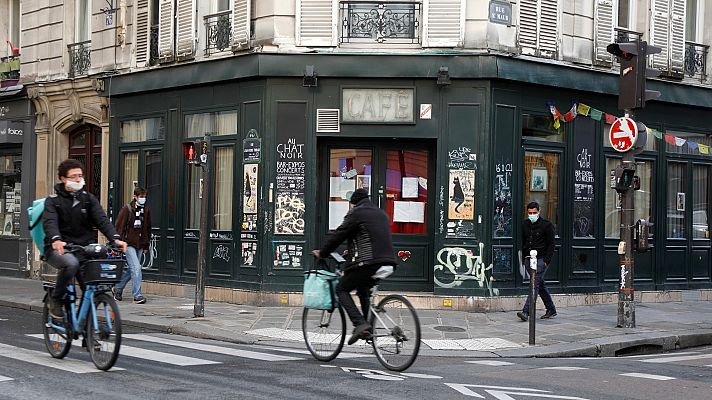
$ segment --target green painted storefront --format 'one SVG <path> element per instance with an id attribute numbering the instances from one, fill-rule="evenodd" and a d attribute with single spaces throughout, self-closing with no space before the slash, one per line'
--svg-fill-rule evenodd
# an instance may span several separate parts
<path id="1" fill-rule="evenodd" d="M 449 53 L 410 56 L 329 54 L 291 55 L 256 54 L 152 70 L 107 78 L 104 82 L 111 109 L 110 211 L 115 217 L 134 182 L 147 187 L 154 218 L 154 239 L 144 275 L 147 280 L 190 283 L 194 278 L 199 234 L 208 234 L 208 285 L 268 291 L 301 291 L 303 269 L 313 264 L 308 253 L 321 242 L 345 206 L 335 185 L 369 185 L 374 199 L 393 219 L 395 250 L 404 262 L 386 286 L 392 289 L 458 295 L 524 294 L 527 284 L 519 273 L 517 241 L 525 203 L 535 198 L 545 205 L 544 215 L 557 225 L 557 252 L 547 277 L 555 293 L 615 291 L 618 283 L 616 197 L 608 185 L 609 170 L 620 155 L 605 144 L 606 124 L 582 115 L 554 130 L 547 102 L 552 102 L 564 113 L 577 101 L 616 115 L 617 76 L 613 73 L 500 57 Z M 641 215 L 654 223 L 651 251 L 637 257 L 635 284 L 636 290 L 711 287 L 712 270 L 709 233 L 711 156 L 703 156 L 654 138 L 638 159 L 642 161 Z M 712 99 L 709 89 L 655 81 L 649 85 L 663 93 L 660 102 L 652 102 L 637 116 L 650 127 L 706 143 L 712 130 Z M 211 132 L 212 175 L 204 187 L 210 197 L 209 232 L 196 230 L 198 168 L 186 164 L 182 144 L 207 132 Z M 338 109 L 341 121 L 338 132 L 317 128 L 317 111 L 331 115 Z M 242 147 L 250 129 L 259 137 L 259 160 Z M 316 87 L 303 86 L 304 66 L 313 64 L 319 82 Z M 398 121 L 353 121 L 395 112 L 403 114 Z M 441 66 L 448 66 L 451 84 L 439 87 L 436 74 Z M 455 177 L 465 196 L 453 202 Z"/>

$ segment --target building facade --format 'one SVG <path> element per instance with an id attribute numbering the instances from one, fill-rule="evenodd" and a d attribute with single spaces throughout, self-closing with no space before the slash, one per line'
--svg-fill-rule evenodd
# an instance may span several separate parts
<path id="1" fill-rule="evenodd" d="M 106 113 L 80 119 L 97 124 L 103 133 L 102 194 L 112 216 L 130 199 L 134 185 L 148 187 L 155 233 L 143 276 L 159 282 L 191 283 L 195 277 L 198 238 L 208 234 L 208 284 L 259 291 L 300 291 L 303 271 L 314 263 L 309 256 L 348 211 L 348 195 L 357 187 L 369 188 L 373 201 L 388 213 L 400 266 L 388 285 L 393 289 L 468 296 L 491 296 L 524 293 L 527 282 L 520 272 L 518 257 L 520 226 L 525 204 L 536 199 L 557 230 L 557 249 L 548 277 L 557 292 L 608 292 L 617 288 L 618 207 L 615 193 L 608 185 L 609 172 L 621 157 L 605 140 L 611 116 L 623 114 L 617 108 L 618 63 L 605 49 L 609 43 L 643 39 L 664 49 L 651 62 L 663 75 L 647 84 L 663 94 L 636 116 L 650 127 L 639 170 L 641 190 L 636 192 L 636 215 L 654 223 L 650 238 L 654 249 L 637 257 L 636 289 L 709 287 L 712 283 L 709 228 L 711 154 L 702 152 L 712 143 L 710 80 L 706 72 L 712 33 L 703 29 L 712 12 L 702 1 L 666 0 L 649 2 L 526 0 L 519 1 L 443 0 L 365 2 L 328 0 L 258 1 L 125 0 L 109 11 L 92 4 L 91 66 L 85 79 L 52 77 L 52 86 L 88 81 L 86 102 L 74 102 L 80 110 L 97 103 Z M 56 115 L 40 124 L 48 105 L 38 109 L 38 149 L 43 126 L 58 160 L 67 154 L 74 118 Z M 184 148 L 207 135 L 211 176 L 201 182 L 200 169 L 188 164 Z M 200 190 L 210 199 L 208 232 L 199 231 Z M 95 48 L 105 49 L 95 65 Z"/>

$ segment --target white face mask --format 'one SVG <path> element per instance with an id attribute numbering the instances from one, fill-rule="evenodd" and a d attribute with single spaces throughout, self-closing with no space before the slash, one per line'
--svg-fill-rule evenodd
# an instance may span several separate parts
<path id="1" fill-rule="evenodd" d="M 81 190 L 85 185 L 85 181 L 83 178 L 78 182 L 72 180 L 68 180 L 65 184 L 66 189 L 71 192 L 73 192 Z"/>
<path id="2" fill-rule="evenodd" d="M 136 199 L 137 204 L 143 206 L 145 204 L 146 200 L 146 198 L 144 197 L 140 197 Z"/>

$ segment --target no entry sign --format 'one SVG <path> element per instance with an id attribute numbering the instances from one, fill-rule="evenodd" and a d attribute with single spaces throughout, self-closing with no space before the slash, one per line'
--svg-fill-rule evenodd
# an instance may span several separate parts
<path id="1" fill-rule="evenodd" d="M 636 122 L 631 119 L 632 118 L 622 117 L 617 119 L 612 125 L 609 132 L 609 141 L 611 145 L 616 151 L 623 152 L 629 151 L 636 143 L 638 136 L 638 131 Z"/>

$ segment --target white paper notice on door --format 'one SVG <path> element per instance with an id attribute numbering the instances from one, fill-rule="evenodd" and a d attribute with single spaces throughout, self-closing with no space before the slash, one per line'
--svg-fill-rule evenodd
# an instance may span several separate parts
<path id="1" fill-rule="evenodd" d="M 393 222 L 403 222 L 424 223 L 425 215 L 425 202 L 394 201 Z"/>
<path id="2" fill-rule="evenodd" d="M 356 179 L 344 179 L 341 177 L 330 177 L 330 197 L 334 198 L 334 197 L 348 200 L 356 187 Z"/>
<path id="3" fill-rule="evenodd" d="M 345 216 L 349 210 L 349 201 L 329 201 L 329 230 L 333 230 L 337 228 L 342 223 Z"/>
<path id="4" fill-rule="evenodd" d="M 408 198 L 418 198 L 418 177 L 402 177 L 402 187 L 401 198 L 405 199 Z"/>

